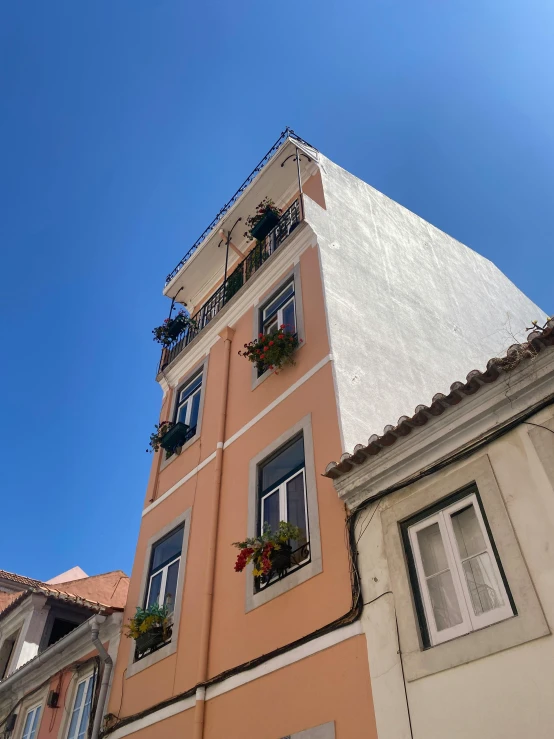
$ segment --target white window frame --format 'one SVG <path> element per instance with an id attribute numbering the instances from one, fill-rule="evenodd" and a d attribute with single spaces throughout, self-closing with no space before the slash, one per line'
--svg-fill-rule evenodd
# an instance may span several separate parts
<path id="1" fill-rule="evenodd" d="M 300 475 L 302 476 L 304 499 L 304 507 L 306 526 L 306 539 L 308 543 L 310 539 L 309 532 L 309 525 L 306 486 L 305 466 L 291 475 L 279 485 L 260 497 L 260 534 L 263 533 L 264 519 L 264 501 L 276 492 L 279 494 L 279 520 L 288 522 L 288 508 L 286 491 L 288 483 Z"/>
<path id="2" fill-rule="evenodd" d="M 86 703 L 86 697 L 89 685 L 95 678 L 95 673 L 91 672 L 77 680 L 74 688 L 71 709 L 68 715 L 66 737 L 66 739 L 78 739 L 80 726 L 82 719 L 84 710 Z M 79 708 L 77 723 L 75 724 L 76 732 L 73 737 L 70 734 L 71 724 L 80 685 L 84 683 L 83 698 L 81 705 Z M 94 697 L 94 683 L 93 681 L 91 697 L 91 708 Z M 85 728 L 84 738 L 88 737 L 88 724 Z M 90 717 L 93 711 L 89 710 L 88 723 L 90 723 Z"/>
<path id="3" fill-rule="evenodd" d="M 26 711 L 21 731 L 21 739 L 36 739 L 40 726 L 40 722 L 42 718 L 42 702 L 32 705 L 27 711 Z M 34 714 L 30 726 L 30 730 L 25 734 L 25 730 L 30 714 Z M 38 723 L 33 727 L 37 712 L 39 712 L 38 719 Z"/>
<path id="4" fill-rule="evenodd" d="M 179 581 L 179 577 L 181 565 L 181 561 L 183 549 L 183 544 L 181 544 L 181 553 L 168 563 L 154 572 L 150 573 L 148 581 L 147 596 L 145 600 L 145 608 L 149 601 L 153 578 L 157 576 L 161 571 L 162 575 L 162 579 L 160 587 L 160 592 L 158 598 L 157 603 L 163 605 L 165 600 L 165 593 L 167 582 L 167 575 L 170 567 L 177 562 L 179 563 L 179 567 L 177 575 L 177 582 Z M 183 526 L 178 526 L 154 545 L 153 551 L 163 540 L 168 538 L 180 528 L 183 532 L 183 542 L 185 533 Z M 173 603 L 172 613 L 175 608 L 175 603 Z"/>
<path id="5" fill-rule="evenodd" d="M 193 404 L 193 400 L 198 394 L 199 400 L 198 417 L 196 427 L 198 424 L 201 408 L 200 408 L 203 379 L 203 372 L 202 370 L 197 374 L 178 391 L 178 399 L 176 407 L 175 417 L 176 423 L 179 419 L 182 408 L 186 407 L 185 416 L 184 420 L 181 421 L 190 427 L 190 418 Z M 188 389 L 198 381 L 200 378 L 200 383 L 196 389 L 194 390 L 182 400 L 181 399 L 184 393 L 186 393 Z"/>
<path id="6" fill-rule="evenodd" d="M 284 309 L 292 303 L 294 311 L 294 333 L 297 333 L 297 321 L 296 292 L 294 278 L 282 288 L 273 294 L 261 310 L 261 321 L 262 333 L 267 334 L 269 328 L 276 319 L 277 323 L 276 329 L 279 329 L 284 322 L 283 315 Z M 288 299 L 278 308 L 276 312 L 272 312 L 268 317 L 266 314 L 269 306 L 279 299 L 282 294 L 288 290 L 292 285 L 292 293 Z M 266 326 L 270 322 L 270 326 Z"/>
<path id="7" fill-rule="evenodd" d="M 426 623 L 431 644 L 433 646 L 510 618 L 514 615 L 512 608 L 482 514 L 476 494 L 471 494 L 449 505 L 447 505 L 436 513 L 408 527 L 408 534 L 416 569 L 418 589 L 422 599 Z M 452 515 L 469 505 L 473 506 L 481 531 L 492 566 L 503 601 L 503 605 L 479 615 L 474 614 L 470 595 L 463 569 L 463 561 L 459 553 L 452 522 Z M 426 581 L 417 534 L 434 523 L 438 524 L 462 619 L 461 623 L 439 632 L 436 628 L 433 609 Z"/>

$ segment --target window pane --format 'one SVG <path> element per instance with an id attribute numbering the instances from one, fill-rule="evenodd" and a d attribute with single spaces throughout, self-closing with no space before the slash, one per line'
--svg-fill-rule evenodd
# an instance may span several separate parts
<path id="1" fill-rule="evenodd" d="M 181 390 L 179 397 L 179 402 L 182 402 L 194 392 L 198 388 L 201 386 L 202 378 L 202 374 L 200 374 L 192 380 L 186 387 Z"/>
<path id="2" fill-rule="evenodd" d="M 192 429 L 197 426 L 201 392 L 197 391 L 190 401 L 192 405 L 191 410 L 189 422 L 189 428 Z"/>
<path id="3" fill-rule="evenodd" d="M 440 574 L 435 575 L 427 579 L 427 584 L 437 631 L 446 629 L 461 623 L 463 619 L 460 610 L 454 587 L 451 572 L 448 570 Z"/>
<path id="4" fill-rule="evenodd" d="M 466 560 L 463 564 L 464 573 L 469 591 L 474 612 L 477 616 L 488 611 L 501 607 L 504 603 L 498 585 L 488 551 L 472 558 Z"/>
<path id="5" fill-rule="evenodd" d="M 294 300 L 293 300 L 285 306 L 283 310 L 283 324 L 285 324 L 285 330 L 292 333 L 296 333 L 295 310 Z"/>
<path id="6" fill-rule="evenodd" d="M 23 734 L 23 739 L 29 739 L 30 736 L 34 713 L 32 710 L 27 713 Z"/>
<path id="7" fill-rule="evenodd" d="M 448 564 L 438 523 L 434 523 L 427 527 L 417 532 L 417 536 L 424 572 L 427 577 L 442 571 L 448 569 Z"/>
<path id="8" fill-rule="evenodd" d="M 464 559 L 467 557 L 484 552 L 487 549 L 484 537 L 473 505 L 471 505 L 455 513 L 451 516 L 452 524 L 461 558 Z"/>
<path id="9" fill-rule="evenodd" d="M 41 711 L 41 707 L 40 706 L 35 709 L 34 714 L 34 718 L 30 735 L 30 739 L 35 739 L 38 729 Z"/>
<path id="10" fill-rule="evenodd" d="M 270 319 L 265 325 L 264 323 L 263 333 L 267 335 L 276 332 L 278 328 L 278 323 L 277 319 Z"/>
<path id="11" fill-rule="evenodd" d="M 158 572 L 155 576 L 151 578 L 150 589 L 148 597 L 147 608 L 159 602 L 159 598 L 162 579 L 162 572 Z"/>
<path id="12" fill-rule="evenodd" d="M 186 415 L 188 407 L 188 403 L 184 403 L 179 407 L 177 415 L 176 422 L 179 422 L 186 423 Z"/>
<path id="13" fill-rule="evenodd" d="M 280 519 L 279 496 L 279 492 L 277 489 L 275 492 L 262 500 L 261 520 L 260 525 L 260 531 L 262 531 L 264 523 L 268 523 L 270 526 L 272 531 L 276 531 L 279 525 Z"/>
<path id="14" fill-rule="evenodd" d="M 286 486 L 288 522 L 300 528 L 302 532 L 302 538 L 298 541 L 293 543 L 293 548 L 297 548 L 307 541 L 307 530 L 305 510 L 304 480 L 302 472 L 288 482 Z"/>
<path id="15" fill-rule="evenodd" d="M 283 291 L 264 308 L 263 312 L 263 316 L 264 320 L 272 316 L 286 301 L 294 292 L 294 284 L 291 282 Z"/>
<path id="16" fill-rule="evenodd" d="M 85 739 L 87 734 L 88 722 L 90 712 L 92 696 L 93 682 L 94 682 L 92 678 L 89 678 L 87 686 L 87 690 L 84 709 L 82 713 L 79 730 L 78 739 Z"/>
<path id="17" fill-rule="evenodd" d="M 176 594 L 180 560 L 175 562 L 168 568 L 164 598 L 164 603 L 170 612 L 174 611 Z"/>
<path id="18" fill-rule="evenodd" d="M 301 436 L 262 466 L 262 479 L 261 484 L 262 492 L 268 491 L 295 470 L 304 465 L 304 452 L 303 437 Z"/>
<path id="19" fill-rule="evenodd" d="M 154 547 L 152 561 L 151 574 L 180 555 L 182 547 L 183 533 L 182 526 L 161 542 Z"/>
<path id="20" fill-rule="evenodd" d="M 79 718 L 79 714 L 81 706 L 83 699 L 86 681 L 82 681 L 78 686 L 76 695 L 74 705 L 71 721 L 68 734 L 68 739 L 76 739 L 77 733 L 77 723 Z"/>

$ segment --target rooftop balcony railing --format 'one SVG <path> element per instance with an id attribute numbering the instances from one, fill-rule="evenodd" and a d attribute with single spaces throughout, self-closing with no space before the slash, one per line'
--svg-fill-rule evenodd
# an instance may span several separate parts
<path id="1" fill-rule="evenodd" d="M 159 372 L 172 362 L 196 337 L 224 307 L 253 275 L 282 244 L 299 224 L 301 220 L 300 200 L 296 199 L 292 204 L 282 215 L 274 229 L 267 235 L 263 241 L 258 241 L 254 247 L 231 273 L 227 277 L 222 284 L 210 297 L 192 317 L 192 322 L 171 346 L 163 349 L 158 370 Z"/>

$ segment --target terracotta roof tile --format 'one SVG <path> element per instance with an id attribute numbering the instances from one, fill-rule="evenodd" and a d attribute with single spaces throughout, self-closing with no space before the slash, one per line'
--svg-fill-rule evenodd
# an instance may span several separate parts
<path id="1" fill-rule="evenodd" d="M 415 429 L 426 424 L 434 418 L 443 414 L 447 409 L 460 403 L 467 397 L 477 393 L 483 386 L 491 383 L 520 366 L 521 362 L 532 358 L 545 349 L 554 346 L 554 316 L 547 323 L 542 330 L 534 330 L 529 334 L 525 343 L 512 345 L 507 351 L 505 357 L 489 359 L 485 371 L 473 370 L 466 375 L 466 382 L 457 381 L 451 385 L 450 393 L 446 395 L 439 393 L 434 396 L 430 406 L 418 405 L 412 417 L 404 416 L 400 417 L 395 426 L 386 426 L 381 435 L 373 434 L 368 440 L 367 445 L 360 444 L 355 447 L 352 454 L 346 453 L 342 454 L 339 463 L 329 462 L 323 475 L 334 480 L 345 474 L 370 457 L 378 454 L 395 443 L 400 438 L 409 434 Z"/>

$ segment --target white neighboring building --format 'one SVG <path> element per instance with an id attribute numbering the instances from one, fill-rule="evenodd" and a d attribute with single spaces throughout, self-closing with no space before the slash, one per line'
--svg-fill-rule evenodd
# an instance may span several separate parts
<path id="1" fill-rule="evenodd" d="M 355 454 L 327 466 L 326 475 L 334 480 L 339 496 L 352 509 L 351 530 L 356 541 L 363 600 L 362 622 L 366 636 L 378 735 L 380 739 L 522 739 L 551 739 L 554 734 L 554 546 L 554 319 L 541 331 L 532 332 L 526 344 L 513 347 L 504 358 L 489 361 L 486 372 L 470 372 L 466 383 L 455 382 L 448 395 L 436 395 L 429 407 L 419 405 L 415 414 L 356 448 Z"/>

